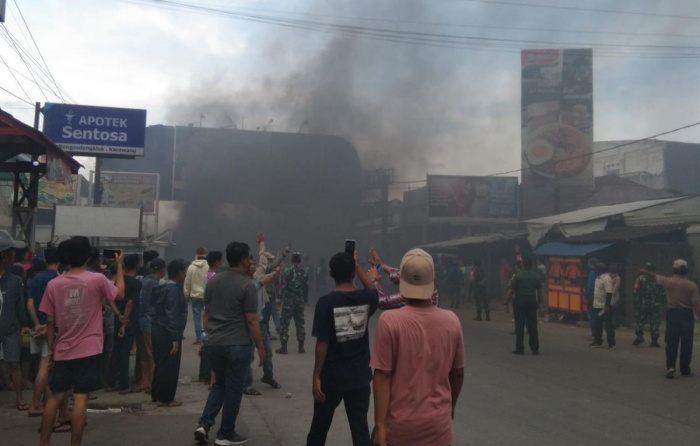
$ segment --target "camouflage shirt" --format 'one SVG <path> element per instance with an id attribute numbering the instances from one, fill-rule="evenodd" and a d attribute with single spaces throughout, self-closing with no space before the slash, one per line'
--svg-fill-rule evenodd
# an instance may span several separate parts
<path id="1" fill-rule="evenodd" d="M 639 275 L 635 284 L 635 304 L 638 309 L 652 308 L 657 309 L 661 307 L 661 303 L 665 301 L 665 292 L 663 288 L 658 285 L 647 275 Z"/>
<path id="2" fill-rule="evenodd" d="M 308 288 L 308 276 L 302 265 L 297 265 L 295 266 L 287 267 L 282 274 L 284 282 L 284 292 L 283 299 L 295 299 L 306 300 L 308 297 L 309 286 Z"/>

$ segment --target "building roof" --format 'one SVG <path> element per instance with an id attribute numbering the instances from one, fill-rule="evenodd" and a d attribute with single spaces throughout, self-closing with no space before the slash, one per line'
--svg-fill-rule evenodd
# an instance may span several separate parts
<path id="1" fill-rule="evenodd" d="M 494 233 L 469 236 L 446 241 L 428 244 L 419 247 L 423 249 L 434 250 L 455 249 L 461 246 L 495 242 L 505 240 L 514 240 L 527 237 L 527 232 L 518 231 L 520 232 L 498 233 Z"/>
<path id="2" fill-rule="evenodd" d="M 573 244 L 557 242 L 550 242 L 542 245 L 535 249 L 532 253 L 533 256 L 562 256 L 583 257 L 591 253 L 596 252 L 614 245 L 614 243 L 602 243 L 580 244 Z"/>
<path id="3" fill-rule="evenodd" d="M 52 155 L 62 160 L 70 167 L 73 174 L 77 174 L 81 164 L 65 152 L 50 139 L 38 130 L 21 122 L 5 111 L 0 110 L 0 162 L 5 162 L 21 154 L 25 154 L 37 157 L 44 155 Z"/>
<path id="4" fill-rule="evenodd" d="M 599 206 L 576 210 L 571 212 L 523 221 L 527 224 L 546 224 L 550 225 L 561 224 L 582 223 L 623 214 L 665 203 L 681 200 L 688 197 L 674 197 L 662 199 L 637 201 L 613 205 Z"/>
<path id="5" fill-rule="evenodd" d="M 674 232 L 683 231 L 688 227 L 688 224 L 673 224 L 669 225 L 641 226 L 623 226 L 608 228 L 604 230 L 572 237 L 566 239 L 567 243 L 617 242 L 620 241 L 627 241 L 645 238 Z"/>

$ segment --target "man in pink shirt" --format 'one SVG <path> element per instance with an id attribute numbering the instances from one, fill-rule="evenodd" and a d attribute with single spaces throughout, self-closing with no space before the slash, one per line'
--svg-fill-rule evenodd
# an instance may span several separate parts
<path id="1" fill-rule="evenodd" d="M 52 429 L 60 401 L 66 392 L 73 391 L 72 430 L 71 446 L 80 446 L 85 423 L 88 394 L 103 387 L 103 346 L 102 303 L 103 296 L 110 302 L 123 298 L 125 290 L 123 271 L 123 257 L 121 251 L 116 255 L 117 272 L 114 286 L 104 275 L 87 271 L 88 262 L 93 254 L 87 237 L 78 236 L 59 244 L 58 252 L 61 262 L 70 266 L 68 271 L 48 284 L 39 309 L 47 315 L 47 336 L 49 360 L 53 370 L 49 382 L 51 393 L 44 410 L 41 428 L 40 446 L 49 445 Z"/>
<path id="2" fill-rule="evenodd" d="M 403 308 L 382 314 L 378 323 L 370 365 L 375 369 L 373 381 L 375 409 L 375 427 L 374 446 L 446 446 L 452 444 L 454 409 L 463 383 L 465 359 L 462 328 L 457 317 L 453 312 L 440 309 L 431 304 L 435 281 L 434 264 L 431 256 L 423 250 L 415 249 L 405 254 L 400 267 L 400 292 L 408 304 Z"/>

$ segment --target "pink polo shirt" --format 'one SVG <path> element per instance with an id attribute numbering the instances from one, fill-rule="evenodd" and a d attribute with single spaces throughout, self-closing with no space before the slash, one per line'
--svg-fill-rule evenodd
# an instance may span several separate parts
<path id="1" fill-rule="evenodd" d="M 102 354 L 103 348 L 102 301 L 103 297 L 107 298 L 110 302 L 115 300 L 119 290 L 102 274 L 87 271 L 83 271 L 77 274 L 64 274 L 49 282 L 39 309 L 48 315 L 54 317 L 57 329 L 57 335 L 54 348 L 54 359 L 60 361 L 77 359 Z"/>
<path id="2" fill-rule="evenodd" d="M 448 375 L 451 370 L 463 368 L 465 364 L 463 333 L 459 320 L 454 313 L 433 306 L 427 307 L 406 306 L 400 309 L 384 312 L 378 322 L 370 364 L 373 368 L 393 373 L 390 406 L 386 422 L 387 440 L 391 446 L 447 445 L 453 443 L 452 406 L 451 388 Z"/>

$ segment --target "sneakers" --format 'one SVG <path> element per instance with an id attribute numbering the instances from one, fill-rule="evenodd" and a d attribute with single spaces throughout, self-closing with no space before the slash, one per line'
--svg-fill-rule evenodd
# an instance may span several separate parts
<path id="1" fill-rule="evenodd" d="M 602 343 L 598 343 L 594 341 L 588 346 L 591 348 L 602 348 L 603 346 L 603 344 Z"/>
<path id="2" fill-rule="evenodd" d="M 222 436 L 218 436 L 215 442 L 215 445 L 220 446 L 228 446 L 246 444 L 248 440 L 245 436 L 235 433 L 233 435 L 227 438 Z"/>
<path id="3" fill-rule="evenodd" d="M 675 373 L 676 372 L 674 368 L 669 368 L 666 374 L 666 378 L 669 379 L 674 379 Z"/>
<path id="4" fill-rule="evenodd" d="M 524 355 L 524 351 L 516 350 L 511 352 L 513 353 L 511 354 L 518 355 Z"/>
<path id="5" fill-rule="evenodd" d="M 208 435 L 209 427 L 205 425 L 200 424 L 195 431 L 194 434 L 195 441 L 199 444 L 204 444 L 208 443 L 209 440 Z"/>
<path id="6" fill-rule="evenodd" d="M 617 349 L 616 348 L 616 344 L 609 344 L 607 348 L 609 350 Z"/>
<path id="7" fill-rule="evenodd" d="M 645 342 L 643 337 L 638 336 L 634 341 L 633 344 L 633 346 L 637 347 L 638 346 Z"/>

